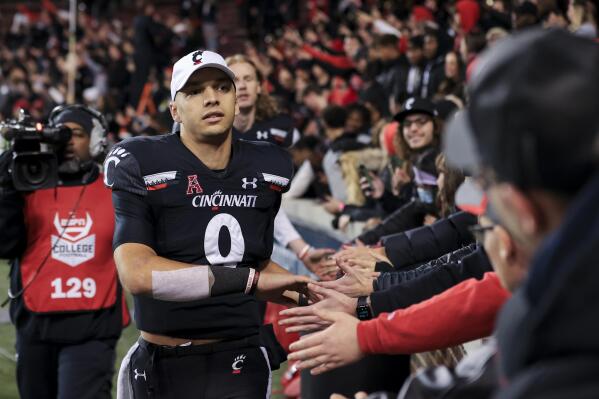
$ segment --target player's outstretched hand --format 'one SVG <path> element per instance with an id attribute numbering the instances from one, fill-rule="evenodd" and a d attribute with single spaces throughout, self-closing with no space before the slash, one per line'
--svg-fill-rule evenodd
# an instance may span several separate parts
<path id="1" fill-rule="evenodd" d="M 287 326 L 286 331 L 288 333 L 320 330 L 330 325 L 330 322 L 319 318 L 314 311 L 321 309 L 331 310 L 346 313 L 350 315 L 355 315 L 357 304 L 357 299 L 349 297 L 343 294 L 333 290 L 324 288 L 314 284 L 308 284 L 309 290 L 319 298 L 318 302 L 309 306 L 286 309 L 279 313 L 282 317 L 279 321 L 279 325 Z"/>
<path id="2" fill-rule="evenodd" d="M 310 374 L 315 375 L 355 362 L 364 356 L 359 347 L 357 336 L 357 326 L 360 320 L 345 313 L 318 309 L 314 311 L 318 317 L 332 324 L 324 330 L 313 334 L 303 336 L 300 340 L 293 343 L 290 347 L 292 353 L 288 356 L 288 360 L 301 360 L 296 366 L 300 369 L 312 369 Z"/>
<path id="3" fill-rule="evenodd" d="M 317 272 L 312 271 L 323 281 L 331 281 L 336 279 L 337 272 L 340 270 L 338 263 L 343 263 L 363 269 L 366 268 L 374 272 L 377 261 L 391 263 L 385 254 L 383 247 L 379 248 L 372 248 L 362 245 L 360 246 L 346 246 L 341 250 L 331 255 L 328 255 L 318 263 L 320 268 Z"/>
<path id="4" fill-rule="evenodd" d="M 367 260 L 375 263 L 380 261 L 383 262 L 391 263 L 385 254 L 384 247 L 376 248 L 371 248 L 364 246 L 360 247 L 356 246 L 357 247 L 348 247 L 343 249 L 334 255 L 337 260 L 344 261 L 348 261 L 360 259 L 361 260 Z M 374 270 L 374 267 L 371 269 Z"/>
<path id="5" fill-rule="evenodd" d="M 297 305 L 297 302 L 294 298 L 298 295 L 283 295 L 287 292 L 295 293 L 309 297 L 309 291 L 307 287 L 308 283 L 314 282 L 309 277 L 296 275 L 288 273 L 266 272 L 261 272 L 258 281 L 256 289 L 256 297 L 262 300 L 269 301 L 285 305 Z"/>
<path id="6" fill-rule="evenodd" d="M 309 250 L 309 251 L 303 262 L 308 269 L 322 280 L 331 280 L 331 275 L 334 276 L 338 268 L 334 262 L 330 263 L 329 259 L 335 252 L 335 250 L 330 248 L 314 248 Z"/>
<path id="7" fill-rule="evenodd" d="M 343 261 L 338 259 L 337 263 L 341 270 L 345 273 L 344 276 L 334 281 L 325 281 L 317 283 L 319 286 L 337 291 L 353 298 L 369 295 L 374 291 L 373 284 L 373 280 L 377 278 L 380 274 L 379 272 L 375 272 L 361 267 L 355 262 L 349 261 Z"/>

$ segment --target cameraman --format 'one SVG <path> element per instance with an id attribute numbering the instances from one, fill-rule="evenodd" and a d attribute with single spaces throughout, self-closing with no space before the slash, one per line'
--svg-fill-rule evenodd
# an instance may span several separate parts
<path id="1" fill-rule="evenodd" d="M 0 156 L 0 257 L 10 259 L 10 316 L 16 328 L 17 382 L 21 398 L 110 398 L 115 358 L 115 345 L 129 319 L 121 287 L 118 281 L 111 250 L 114 222 L 111 194 L 104 186 L 102 175 L 95 159 L 99 159 L 105 151 L 106 124 L 102 115 L 82 105 L 56 107 L 49 117 L 49 126 L 66 125 L 73 132 L 69 142 L 62 148 L 56 148 L 58 163 L 58 187 L 22 192 L 16 191 L 10 166 L 14 152 L 8 150 Z"/>

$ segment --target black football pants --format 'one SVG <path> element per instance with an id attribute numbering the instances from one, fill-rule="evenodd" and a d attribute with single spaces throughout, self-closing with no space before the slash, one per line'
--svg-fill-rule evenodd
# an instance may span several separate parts
<path id="1" fill-rule="evenodd" d="M 24 399 L 110 399 L 115 358 L 115 340 L 93 340 L 77 344 L 60 344 L 43 342 L 29 339 L 21 334 L 17 334 L 17 381 L 20 397 Z"/>
<path id="2" fill-rule="evenodd" d="M 127 366 L 124 361 L 122 367 L 127 367 L 128 377 L 133 399 L 159 398 L 186 399 L 262 399 L 270 397 L 271 372 L 266 350 L 262 347 L 251 345 L 244 341 L 225 342 L 203 345 L 170 347 L 158 346 L 147 342 L 140 338 Z"/>

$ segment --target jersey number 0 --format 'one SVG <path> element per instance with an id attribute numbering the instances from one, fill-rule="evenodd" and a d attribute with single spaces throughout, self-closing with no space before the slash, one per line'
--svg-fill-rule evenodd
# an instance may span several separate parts
<path id="1" fill-rule="evenodd" d="M 221 213 L 216 215 L 211 219 L 206 228 L 204 240 L 204 252 L 207 260 L 212 265 L 234 266 L 242 260 L 245 252 L 245 244 L 244 239 L 240 225 L 236 218 L 229 214 L 225 213 Z M 230 236 L 231 246 L 230 252 L 226 256 L 222 256 L 219 246 L 219 237 L 220 231 L 223 226 L 227 228 Z"/>

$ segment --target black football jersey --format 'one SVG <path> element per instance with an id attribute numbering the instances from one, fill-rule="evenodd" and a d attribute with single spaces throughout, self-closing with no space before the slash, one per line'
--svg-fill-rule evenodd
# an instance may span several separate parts
<path id="1" fill-rule="evenodd" d="M 116 217 L 114 248 L 128 242 L 145 244 L 153 248 L 160 257 L 192 264 L 225 267 L 251 267 L 270 258 L 273 245 L 273 222 L 280 205 L 281 195 L 288 188 L 292 175 L 291 159 L 285 150 L 268 143 L 253 143 L 242 140 L 233 140 L 231 160 L 224 171 L 209 170 L 181 141 L 178 133 L 160 136 L 131 138 L 120 143 L 110 151 L 105 162 L 105 184 L 112 188 Z M 189 338 L 236 338 L 256 333 L 260 324 L 260 313 L 254 296 L 239 293 L 189 302 L 160 301 L 147 296 L 135 296 L 135 321 L 140 330 L 171 336 Z"/>
<path id="2" fill-rule="evenodd" d="M 283 114 L 279 114 L 271 118 L 263 121 L 255 122 L 250 129 L 243 133 L 233 128 L 233 138 L 242 139 L 250 141 L 264 141 L 272 143 L 285 148 L 291 147 L 300 136 L 299 132 L 295 127 L 292 119 L 290 116 Z"/>

